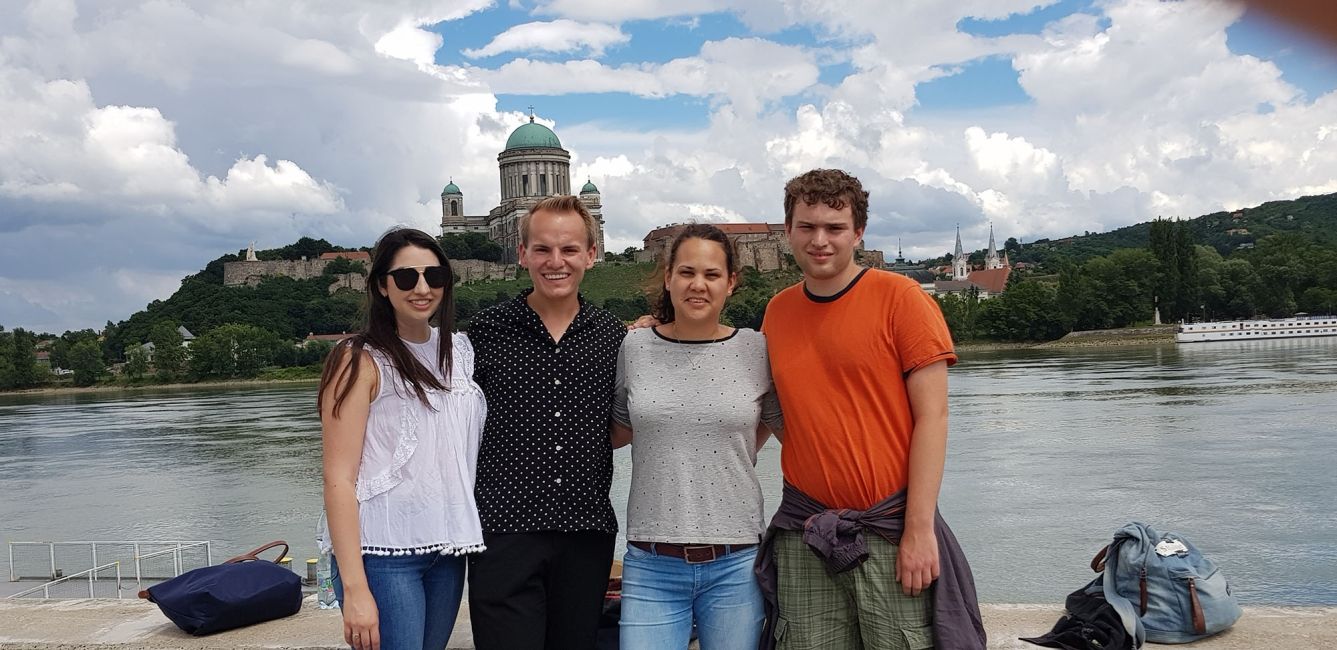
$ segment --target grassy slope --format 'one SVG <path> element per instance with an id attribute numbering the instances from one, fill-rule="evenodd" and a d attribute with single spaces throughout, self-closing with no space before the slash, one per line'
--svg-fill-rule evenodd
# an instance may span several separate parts
<path id="1" fill-rule="evenodd" d="M 586 273 L 580 289 L 587 300 L 601 306 L 608 297 L 631 298 L 643 292 L 650 277 L 654 272 L 654 263 L 630 264 L 600 263 Z M 518 279 L 476 282 L 458 285 L 455 289 L 456 298 L 469 298 L 476 300 L 483 298 L 492 298 L 499 292 L 512 296 L 533 285 L 525 269 L 519 269 Z"/>

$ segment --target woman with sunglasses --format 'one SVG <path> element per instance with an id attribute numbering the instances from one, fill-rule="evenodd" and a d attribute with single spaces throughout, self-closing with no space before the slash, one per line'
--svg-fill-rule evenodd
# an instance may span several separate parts
<path id="1" fill-rule="evenodd" d="M 473 493 L 477 453 L 486 410 L 483 394 L 473 379 L 473 351 L 466 336 L 454 332 L 453 279 L 448 260 L 436 240 L 421 231 L 403 228 L 386 232 L 374 247 L 368 279 L 365 328 L 339 344 L 327 357 L 318 396 L 324 451 L 324 496 L 329 531 L 321 536 L 322 551 L 332 546 L 335 593 L 342 604 L 345 641 L 356 650 L 440 650 L 446 646 L 458 612 L 465 575 L 465 555 L 483 550 L 481 527 Z"/>
<path id="2" fill-rule="evenodd" d="M 754 469 L 758 447 L 783 426 L 772 385 L 764 337 L 759 332 L 722 325 L 720 315 L 737 282 L 734 246 L 721 230 L 705 223 L 687 226 L 670 245 L 658 299 L 652 311 L 659 326 L 628 332 L 619 355 L 612 430 L 613 447 L 632 443 L 633 470 L 626 522 L 628 544 L 624 558 L 619 641 L 623 647 L 644 650 L 686 650 L 695 620 L 702 650 L 753 650 L 759 640 L 764 614 L 762 597 L 751 570 L 763 527 L 762 492 Z"/>

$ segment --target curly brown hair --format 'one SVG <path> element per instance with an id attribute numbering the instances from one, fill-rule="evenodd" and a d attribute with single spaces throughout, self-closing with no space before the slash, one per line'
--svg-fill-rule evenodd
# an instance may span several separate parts
<path id="1" fill-rule="evenodd" d="M 869 193 L 863 189 L 859 179 L 841 170 L 833 169 L 814 169 L 789 180 L 785 186 L 784 208 L 786 229 L 792 225 L 794 208 L 800 200 L 809 205 L 814 205 L 820 202 L 835 210 L 850 206 L 855 230 L 863 230 L 867 223 Z"/>

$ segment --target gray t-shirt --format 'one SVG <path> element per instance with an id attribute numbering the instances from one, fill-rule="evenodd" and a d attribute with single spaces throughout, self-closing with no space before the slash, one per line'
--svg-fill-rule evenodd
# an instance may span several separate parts
<path id="1" fill-rule="evenodd" d="M 763 530 L 763 497 L 755 472 L 757 423 L 762 420 L 775 432 L 784 426 L 772 384 L 764 336 L 754 330 L 738 329 L 730 338 L 713 342 L 675 342 L 648 328 L 628 332 L 620 350 L 612 419 L 631 428 L 633 469 L 627 516 L 627 540 L 678 543 L 744 544 L 757 542 Z"/>

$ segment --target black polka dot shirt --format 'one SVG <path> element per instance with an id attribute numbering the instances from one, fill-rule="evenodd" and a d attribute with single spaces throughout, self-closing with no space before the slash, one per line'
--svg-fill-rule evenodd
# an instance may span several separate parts
<path id="1" fill-rule="evenodd" d="M 526 302 L 530 289 L 514 299 L 483 310 L 472 319 L 468 335 L 476 351 L 475 378 L 487 397 L 488 412 L 477 464 L 476 498 L 484 532 L 493 533 L 593 530 L 616 533 L 617 521 L 609 498 L 613 467 L 609 433 L 610 411 L 616 376 L 616 358 L 627 329 L 616 317 L 581 298 L 579 312 L 559 342 L 553 340 L 538 315 Z"/>

